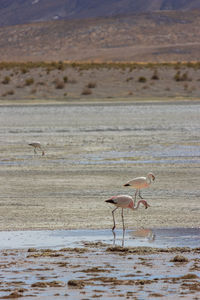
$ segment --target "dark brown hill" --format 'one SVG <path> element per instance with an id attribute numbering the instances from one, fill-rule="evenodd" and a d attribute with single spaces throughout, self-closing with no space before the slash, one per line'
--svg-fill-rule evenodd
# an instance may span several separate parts
<path id="1" fill-rule="evenodd" d="M 49 61 L 58 60 L 72 61 L 76 60 L 81 61 L 152 61 L 156 62 L 161 61 L 183 61 L 200 60 L 200 15 L 198 11 L 182 12 L 171 11 L 167 12 L 148 13 L 139 15 L 132 15 L 121 17 L 113 17 L 89 19 L 86 20 L 56 21 L 37 23 L 0 28 L 0 60 L 5 61 L 38 61 L 42 60 Z"/>
<path id="2" fill-rule="evenodd" d="M 0 0 L 0 26 L 6 26 L 44 21 L 63 19 L 69 20 L 70 19 L 79 19 L 114 16 L 118 15 L 133 14 L 156 11 L 175 10 L 179 11 L 182 10 L 200 9 L 200 0 L 55 0 Z"/>

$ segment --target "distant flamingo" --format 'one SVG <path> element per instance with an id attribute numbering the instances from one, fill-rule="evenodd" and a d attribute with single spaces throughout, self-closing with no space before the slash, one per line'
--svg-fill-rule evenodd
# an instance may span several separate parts
<path id="1" fill-rule="evenodd" d="M 28 145 L 34 147 L 34 153 L 36 154 L 37 153 L 36 149 L 40 149 L 42 152 L 42 156 L 46 155 L 45 154 L 44 150 L 43 150 L 40 142 L 31 142 L 33 143 L 29 143 Z"/>
<path id="2" fill-rule="evenodd" d="M 112 197 L 107 200 L 105 200 L 105 202 L 113 204 L 117 207 L 112 211 L 113 221 L 114 224 L 112 230 L 114 230 L 116 226 L 115 227 L 115 222 L 114 213 L 119 207 L 122 208 L 122 214 L 121 212 L 123 226 L 123 230 L 125 230 L 124 220 L 123 211 L 124 208 L 129 208 L 133 210 L 137 210 L 139 207 L 140 203 L 141 203 L 145 206 L 146 210 L 150 205 L 147 202 L 147 201 L 143 199 L 139 201 L 136 207 L 134 201 L 132 197 L 128 195 L 118 195 Z"/>
<path id="3" fill-rule="evenodd" d="M 140 193 L 140 189 L 149 187 L 151 183 L 151 182 L 155 180 L 155 175 L 152 173 L 148 173 L 146 177 L 138 177 L 133 179 L 129 181 L 125 184 L 124 185 L 124 186 L 128 186 L 132 187 L 136 189 L 135 196 L 135 201 L 136 199 L 137 193 L 141 199 L 143 199 Z"/>

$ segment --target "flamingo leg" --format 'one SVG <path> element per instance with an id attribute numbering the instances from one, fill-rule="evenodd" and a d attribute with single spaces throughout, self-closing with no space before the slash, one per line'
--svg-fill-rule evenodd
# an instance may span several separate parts
<path id="1" fill-rule="evenodd" d="M 135 193 L 135 198 L 134 199 L 136 203 L 136 197 L 138 192 L 138 188 Z"/>
<path id="2" fill-rule="evenodd" d="M 125 235 L 125 230 L 123 230 L 122 245 L 122 247 L 124 247 L 124 243 Z"/>
<path id="3" fill-rule="evenodd" d="M 122 214 L 121 212 L 123 226 L 123 233 L 125 231 L 124 218 L 123 211 L 123 207 L 122 210 Z"/>
<path id="4" fill-rule="evenodd" d="M 119 209 L 118 208 L 117 206 L 112 212 L 113 220 L 113 226 L 112 230 L 114 230 L 116 226 L 115 225 L 115 221 L 114 214 L 115 210 Z"/>
<path id="5" fill-rule="evenodd" d="M 141 199 L 145 199 L 141 196 L 140 190 L 139 189 L 139 194 L 138 194 Z"/>
<path id="6" fill-rule="evenodd" d="M 113 246 L 115 246 L 116 236 L 116 234 L 114 230 L 112 231 L 113 235 Z"/>
<path id="7" fill-rule="evenodd" d="M 34 148 L 34 153 L 37 154 L 36 148 Z"/>

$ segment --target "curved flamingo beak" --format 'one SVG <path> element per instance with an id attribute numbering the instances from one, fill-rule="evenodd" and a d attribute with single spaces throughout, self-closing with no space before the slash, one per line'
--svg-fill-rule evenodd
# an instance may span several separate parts
<path id="1" fill-rule="evenodd" d="M 151 206 L 147 203 L 147 201 L 143 199 L 142 201 L 141 199 L 141 203 L 145 206 L 145 210 L 146 209 Z"/>
<path id="2" fill-rule="evenodd" d="M 146 209 L 151 206 L 146 202 L 145 206 L 145 210 Z"/>

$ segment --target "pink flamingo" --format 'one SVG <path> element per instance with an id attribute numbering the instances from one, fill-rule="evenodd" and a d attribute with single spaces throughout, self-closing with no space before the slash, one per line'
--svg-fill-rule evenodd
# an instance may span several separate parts
<path id="1" fill-rule="evenodd" d="M 136 199 L 137 193 L 141 199 L 143 199 L 140 193 L 140 189 L 149 187 L 153 180 L 154 182 L 155 178 L 155 175 L 152 173 L 148 173 L 146 177 L 138 177 L 133 179 L 129 181 L 125 184 L 124 185 L 124 186 L 128 186 L 132 187 L 136 189 L 135 196 L 135 201 Z"/>
<path id="2" fill-rule="evenodd" d="M 105 200 L 105 202 L 113 204 L 117 207 L 112 211 L 113 221 L 114 224 L 112 230 L 114 230 L 116 226 L 115 227 L 115 222 L 114 213 L 120 206 L 122 209 L 122 214 L 121 212 L 123 227 L 123 232 L 125 229 L 124 222 L 123 209 L 125 208 L 129 208 L 133 210 L 137 210 L 139 208 L 140 204 L 140 203 L 144 205 L 146 210 L 150 205 L 147 202 L 147 201 L 143 199 L 138 202 L 136 207 L 134 201 L 132 197 L 128 195 L 119 195 L 111 197 L 107 200 Z"/>

